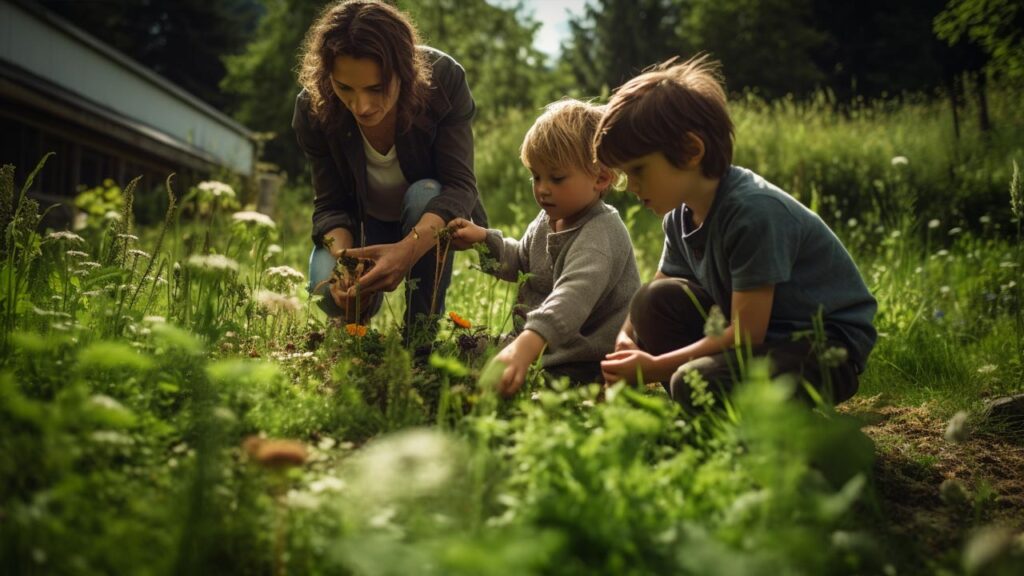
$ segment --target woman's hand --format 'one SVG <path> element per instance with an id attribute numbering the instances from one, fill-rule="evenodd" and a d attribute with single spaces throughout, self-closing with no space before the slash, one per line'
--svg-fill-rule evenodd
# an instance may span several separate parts
<path id="1" fill-rule="evenodd" d="M 346 251 L 346 255 L 355 258 L 369 259 L 374 261 L 374 266 L 356 280 L 362 294 L 380 291 L 392 291 L 397 288 L 407 275 L 417 259 L 412 245 L 403 240 L 397 243 L 372 245 L 367 247 L 350 249 Z M 348 298 L 353 298 L 355 294 L 355 285 L 347 287 Z"/>
<path id="2" fill-rule="evenodd" d="M 339 308 L 344 312 L 345 323 L 363 323 L 367 316 L 367 312 L 375 308 L 375 299 L 380 297 L 379 292 L 370 292 L 360 287 L 357 295 L 353 282 L 346 282 L 338 277 L 334 282 L 330 283 L 329 288 L 330 295 Z"/>
<path id="3" fill-rule="evenodd" d="M 464 218 L 456 218 L 449 222 L 447 226 L 452 234 L 452 247 L 457 250 L 464 250 L 469 248 L 474 244 L 482 242 L 486 239 L 486 229 Z"/>

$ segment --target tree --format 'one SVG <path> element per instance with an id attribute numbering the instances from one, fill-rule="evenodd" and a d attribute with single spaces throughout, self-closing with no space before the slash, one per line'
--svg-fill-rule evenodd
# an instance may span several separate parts
<path id="1" fill-rule="evenodd" d="M 594 4 L 588 1 L 583 15 L 570 20 L 571 39 L 563 47 L 563 59 L 575 78 L 579 88 L 593 95 L 604 93 L 618 86 L 647 67 L 683 53 L 683 44 L 675 37 L 679 12 L 677 4 L 671 0 L 597 0 Z"/>
<path id="2" fill-rule="evenodd" d="M 1013 82 L 1024 82 L 1024 5 L 1018 0 L 950 0 L 943 11 L 934 18 L 934 30 L 938 37 L 952 46 L 966 42 L 974 43 L 988 55 L 987 69 L 994 75 L 1003 77 Z"/>
<path id="3" fill-rule="evenodd" d="M 240 51 L 254 28 L 261 12 L 258 0 L 113 0 L 72 1 L 68 0 L 40 0 L 40 4 L 146 66 L 197 97 L 223 110 L 228 104 L 226 96 L 221 93 L 218 85 L 226 72 L 221 57 Z"/>

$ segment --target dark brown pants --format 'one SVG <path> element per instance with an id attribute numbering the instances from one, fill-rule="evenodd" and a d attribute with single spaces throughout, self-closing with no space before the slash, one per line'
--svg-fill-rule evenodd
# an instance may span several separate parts
<path id="1" fill-rule="evenodd" d="M 714 303 L 706 291 L 698 285 L 683 279 L 672 278 L 656 280 L 642 286 L 631 301 L 630 317 L 636 342 L 641 349 L 655 355 L 682 348 L 704 337 L 704 316 Z M 821 365 L 811 340 L 765 342 L 752 348 L 753 357 L 769 357 L 772 378 L 786 374 L 806 381 L 827 400 L 838 403 L 853 396 L 858 387 L 857 372 L 848 360 L 830 369 Z M 739 377 L 737 355 L 744 352 L 731 349 L 720 353 L 695 359 L 681 366 L 668 383 L 662 383 L 671 397 L 685 406 L 691 406 L 690 389 L 682 377 L 687 370 L 697 370 L 709 385 L 709 391 L 718 395 L 730 393 Z M 810 400 L 802 385 L 798 385 L 795 392 L 798 397 Z M 837 347 L 846 348 L 842 343 L 829 340 L 825 348 Z"/>

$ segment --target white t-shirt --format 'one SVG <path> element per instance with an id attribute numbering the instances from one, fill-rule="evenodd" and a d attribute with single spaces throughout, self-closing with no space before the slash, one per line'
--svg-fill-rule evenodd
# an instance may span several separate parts
<path id="1" fill-rule="evenodd" d="M 366 166 L 367 184 L 366 213 L 375 219 L 387 222 L 398 222 L 401 218 L 401 208 L 405 193 L 409 186 L 402 172 L 394 144 L 386 154 L 381 154 L 372 146 L 361 132 L 367 162 Z"/>

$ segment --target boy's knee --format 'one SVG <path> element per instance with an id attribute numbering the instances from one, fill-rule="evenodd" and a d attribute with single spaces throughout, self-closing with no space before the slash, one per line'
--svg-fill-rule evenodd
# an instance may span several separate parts
<path id="1" fill-rule="evenodd" d="M 411 184 L 407 190 L 403 200 L 402 213 L 402 220 L 403 228 L 408 227 L 409 229 L 417 223 L 422 216 L 428 203 L 440 194 L 441 189 L 441 185 L 439 181 L 432 179 L 422 179 Z"/>
<path id="2" fill-rule="evenodd" d="M 677 279 L 658 279 L 642 285 L 633 296 L 630 307 L 630 318 L 633 323 L 645 323 L 648 319 L 660 316 L 676 302 L 681 294 Z"/>
<path id="3" fill-rule="evenodd" d="M 688 362 L 682 366 L 674 373 L 669 382 L 668 391 L 671 398 L 686 407 L 691 408 L 695 407 L 694 388 L 691 382 L 701 382 L 702 390 L 698 391 L 697 396 L 709 396 L 714 404 L 719 404 L 722 400 L 724 395 L 733 389 L 734 384 L 732 371 L 725 360 L 723 355 L 716 355 L 697 358 Z"/>

